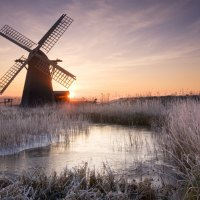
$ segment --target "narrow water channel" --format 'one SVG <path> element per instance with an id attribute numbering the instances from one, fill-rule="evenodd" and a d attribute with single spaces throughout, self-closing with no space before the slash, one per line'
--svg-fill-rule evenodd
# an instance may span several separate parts
<path id="1" fill-rule="evenodd" d="M 67 165 L 68 169 L 86 162 L 90 165 L 89 166 L 98 170 L 101 169 L 104 163 L 108 164 L 114 170 L 123 170 L 135 165 L 135 163 L 143 163 L 155 158 L 155 142 L 150 131 L 145 129 L 131 128 L 115 125 L 91 125 L 88 130 L 84 133 L 70 136 L 70 140 L 69 144 L 58 143 L 45 147 L 27 150 L 23 151 L 16 155 L 12 155 L 0 157 L 0 173 L 19 174 L 24 170 L 28 170 L 37 167 L 42 167 L 47 174 L 51 173 L 54 170 L 60 173 Z"/>

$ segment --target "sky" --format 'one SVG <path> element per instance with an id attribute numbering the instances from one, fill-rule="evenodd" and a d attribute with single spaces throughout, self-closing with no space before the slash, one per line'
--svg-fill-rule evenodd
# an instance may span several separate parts
<path id="1" fill-rule="evenodd" d="M 78 78 L 69 89 L 72 94 L 76 97 L 95 98 L 99 98 L 103 95 L 112 98 L 141 95 L 163 95 L 188 92 L 200 92 L 200 82 L 200 0 L 83 0 L 16 0 L 0 0 L 0 28 L 7 24 L 27 37 L 37 43 L 61 15 L 65 13 L 74 20 L 68 29 L 47 55 L 51 59 L 59 58 L 64 61 L 60 65 Z M 28 56 L 28 52 L 2 37 L 0 37 L 0 77 L 14 64 L 14 60 L 18 58 L 22 55 Z M 24 69 L 14 80 L 4 93 L 3 96 L 21 96 L 22 94 L 26 73 L 26 69 Z M 65 90 L 65 88 L 53 82 L 54 90 Z"/>

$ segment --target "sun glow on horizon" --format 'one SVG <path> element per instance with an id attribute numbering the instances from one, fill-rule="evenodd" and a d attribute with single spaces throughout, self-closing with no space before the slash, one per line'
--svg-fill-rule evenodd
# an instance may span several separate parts
<path id="1" fill-rule="evenodd" d="M 69 97 L 71 99 L 75 98 L 75 94 L 74 91 L 70 91 L 69 94 L 68 98 Z"/>

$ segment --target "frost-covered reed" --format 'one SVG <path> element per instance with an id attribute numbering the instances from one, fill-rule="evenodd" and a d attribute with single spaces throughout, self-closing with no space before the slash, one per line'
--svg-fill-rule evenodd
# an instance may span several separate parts
<path id="1" fill-rule="evenodd" d="M 199 163 L 200 153 L 200 103 L 195 101 L 184 101 L 182 102 L 174 102 L 170 109 L 169 108 L 168 113 L 165 117 L 165 120 L 163 125 L 161 134 L 163 135 L 164 139 L 165 149 L 170 151 L 171 153 L 177 161 L 177 164 L 185 164 L 181 167 L 188 167 L 190 168 L 195 165 Z"/>
<path id="2" fill-rule="evenodd" d="M 54 142 L 58 142 L 62 140 L 69 141 L 69 133 L 76 132 L 80 132 L 87 129 L 89 122 L 102 123 L 108 123 L 124 125 L 134 125 L 151 126 L 152 123 L 161 118 L 166 108 L 159 99 L 147 100 L 149 99 L 137 99 L 133 101 L 121 101 L 99 104 L 82 104 L 78 105 L 74 104 L 69 104 L 48 106 L 32 108 L 8 107 L 1 106 L 0 109 L 0 155 L 13 154 L 28 148 L 32 148 L 41 146 L 45 146 Z"/>
<path id="3" fill-rule="evenodd" d="M 69 142 L 69 135 L 72 134 L 81 132 L 87 129 L 88 123 L 84 121 L 82 115 L 75 115 L 71 116 L 67 110 L 57 107 L 50 107 L 46 106 L 46 107 L 29 108 L 23 109 L 19 107 L 0 107 L 0 155 L 4 155 L 16 153 L 25 149 L 30 148 L 45 146 L 55 142 L 62 142 L 60 141 Z"/>
<path id="4" fill-rule="evenodd" d="M 137 99 L 128 101 L 118 101 L 100 104 L 87 104 L 78 106 L 74 105 L 76 106 L 70 105 L 75 108 L 75 112 L 82 113 L 88 119 L 93 122 L 102 123 L 108 123 L 124 125 L 132 125 L 151 126 L 152 122 L 153 122 L 159 119 L 163 114 L 166 107 L 159 99 L 154 99 L 150 100 L 145 98 L 143 99 Z"/>
<path id="5" fill-rule="evenodd" d="M 183 199 L 199 199 L 200 189 L 200 101 L 188 100 L 186 101 L 174 102 L 170 109 L 169 107 L 168 113 L 165 118 L 164 124 L 162 124 L 161 138 L 162 140 L 162 148 L 166 158 L 174 164 L 182 174 L 184 178 L 183 182 L 186 187 L 185 188 L 186 191 Z"/>
<path id="6" fill-rule="evenodd" d="M 128 125 L 144 125 L 148 126 L 159 127 L 159 135 L 157 135 L 159 139 L 159 143 L 167 161 L 171 161 L 178 168 L 184 179 L 184 187 L 180 189 L 185 190 L 184 199 L 198 199 L 200 192 L 200 101 L 188 99 L 165 102 L 156 99 L 138 99 L 130 101 L 119 101 L 101 104 L 85 104 L 79 105 L 69 104 L 61 106 L 50 106 L 34 108 L 4 107 L 0 107 L 0 155 L 16 153 L 24 149 L 34 147 L 46 145 L 56 142 L 62 141 L 69 142 L 69 135 L 72 133 L 79 133 L 87 129 L 90 122 L 106 123 L 110 123 Z M 86 199 L 92 198 L 96 195 L 100 194 L 103 196 L 95 196 L 100 199 L 109 199 L 108 194 L 116 195 L 116 198 L 112 196 L 112 199 L 128 199 L 127 195 L 118 197 L 116 194 L 121 194 L 119 188 L 122 182 L 116 182 L 120 185 L 114 187 L 118 190 L 111 190 L 101 193 L 104 188 L 98 192 L 99 188 L 94 187 L 90 187 L 86 184 L 85 188 L 79 187 L 86 179 L 82 177 L 74 187 L 74 182 L 70 182 L 70 196 L 65 196 L 62 198 L 73 199 L 84 197 Z M 19 181 L 8 185 L 9 192 L 15 191 L 16 187 L 18 191 L 26 192 L 22 195 L 31 194 L 35 195 L 36 191 L 31 184 L 25 185 Z M 65 180 L 71 176 L 72 180 L 76 180 L 75 175 L 67 172 L 67 177 L 56 176 L 49 178 L 42 175 L 37 177 L 43 177 L 37 184 L 44 186 L 53 184 L 52 180 L 58 181 Z M 28 182 L 35 183 L 35 180 L 30 179 Z M 75 190 L 77 185 L 80 190 Z M 96 176 L 95 181 L 100 180 Z M 86 197 L 83 195 L 90 195 Z M 55 184 L 53 187 L 57 187 Z"/>
<path id="7" fill-rule="evenodd" d="M 104 170 L 100 173 L 93 170 L 88 169 L 87 162 L 84 166 L 76 167 L 72 170 L 65 170 L 59 175 L 55 172 L 50 176 L 46 176 L 42 169 L 37 169 L 31 172 L 27 172 L 17 177 L 13 178 L 4 177 L 0 178 L 0 199 L 3 200 L 11 199 L 30 200 L 36 200 L 41 199 L 48 200 L 52 199 L 53 200 L 59 199 L 66 200 L 130 200 L 134 199 L 141 200 L 169 199 L 171 193 L 169 189 L 163 185 L 163 187 L 155 189 L 152 185 L 150 180 L 146 179 L 140 182 L 136 182 L 133 177 L 128 177 L 121 175 L 116 175 L 109 167 L 104 165 Z"/>

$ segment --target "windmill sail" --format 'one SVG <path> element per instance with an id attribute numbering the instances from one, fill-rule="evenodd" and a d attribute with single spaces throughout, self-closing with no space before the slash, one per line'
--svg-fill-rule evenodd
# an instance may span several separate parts
<path id="1" fill-rule="evenodd" d="M 43 37 L 38 43 L 39 44 L 38 48 L 42 48 L 40 49 L 44 50 L 47 54 L 50 50 L 55 44 L 63 34 L 73 21 L 72 19 L 65 14 L 63 14 L 50 29 Z"/>
<path id="2" fill-rule="evenodd" d="M 23 62 L 17 62 L 3 75 L 0 79 L 0 94 L 2 94 L 5 90 L 7 88 L 17 75 L 27 63 L 27 61 L 25 57 L 23 56 L 19 59 Z"/>
<path id="3" fill-rule="evenodd" d="M 53 79 L 62 85 L 67 88 L 69 88 L 71 84 L 72 84 L 75 79 L 76 81 L 76 77 L 72 74 L 58 65 L 54 63 L 52 63 L 50 67 L 52 79 Z"/>
<path id="4" fill-rule="evenodd" d="M 75 79 L 76 81 L 76 77 L 72 74 L 58 65 L 54 62 L 48 61 L 39 56 L 36 56 L 39 58 L 35 64 L 34 66 L 44 73 L 49 76 L 49 72 L 50 72 L 51 78 L 63 86 L 67 88 L 72 84 Z M 49 64 L 49 68 L 47 67 Z"/>
<path id="5" fill-rule="evenodd" d="M 35 44 L 35 43 L 20 33 L 9 26 L 7 25 L 5 25 L 0 31 L 0 35 L 2 35 L 2 36 L 16 44 L 29 52 L 33 51 L 30 49 L 37 44 Z"/>

